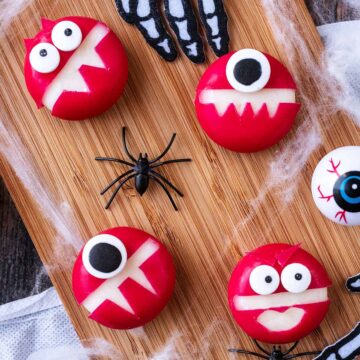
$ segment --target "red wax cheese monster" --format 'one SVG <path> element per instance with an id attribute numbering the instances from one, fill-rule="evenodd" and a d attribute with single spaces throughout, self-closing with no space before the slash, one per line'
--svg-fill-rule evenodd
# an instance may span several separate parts
<path id="1" fill-rule="evenodd" d="M 128 71 L 128 60 L 124 49 L 119 39 L 106 25 L 91 18 L 79 17 L 67 17 L 53 21 L 42 18 L 42 30 L 32 39 L 25 39 L 26 55 L 24 68 L 26 84 L 29 91 L 39 108 L 43 106 L 47 107 L 55 117 L 70 120 L 80 120 L 98 115 L 114 104 L 122 93 L 127 81 Z"/>
<path id="2" fill-rule="evenodd" d="M 198 85 L 195 102 L 197 116 L 201 125 L 210 138 L 218 144 L 224 147 L 237 152 L 255 152 L 270 147 L 280 141 L 290 131 L 300 107 L 295 100 L 296 85 L 288 70 L 277 60 L 271 56 L 252 49 L 243 49 L 223 56 L 213 63 L 205 72 Z"/>
<path id="3" fill-rule="evenodd" d="M 172 294 L 175 281 L 175 271 L 172 257 L 164 246 L 156 239 L 147 233 L 137 229 L 125 227 L 118 227 L 105 231 L 89 240 L 80 253 L 75 263 L 72 276 L 72 285 L 74 294 L 79 304 L 85 307 L 90 313 L 89 317 L 105 326 L 116 329 L 129 329 L 141 326 L 155 318 L 166 305 Z"/>
<path id="4" fill-rule="evenodd" d="M 245 255 L 232 273 L 228 289 L 228 298 L 230 307 L 235 319 L 242 329 L 251 337 L 257 340 L 273 344 L 280 344 L 298 341 L 319 326 L 326 314 L 330 305 L 327 288 L 332 284 L 324 267 L 312 256 L 298 246 L 293 246 L 285 244 L 271 244 L 259 248 Z"/>

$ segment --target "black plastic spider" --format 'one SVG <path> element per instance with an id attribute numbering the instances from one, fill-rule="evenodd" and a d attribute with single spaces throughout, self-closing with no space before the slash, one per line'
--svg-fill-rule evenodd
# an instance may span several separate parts
<path id="1" fill-rule="evenodd" d="M 117 194 L 123 185 L 132 178 L 135 178 L 135 187 L 138 193 L 142 196 L 148 188 L 150 180 L 151 179 L 158 183 L 166 193 L 174 208 L 177 212 L 178 209 L 169 191 L 165 185 L 167 185 L 175 191 L 179 196 L 183 197 L 183 194 L 169 181 L 163 176 L 156 171 L 154 169 L 167 164 L 185 162 L 190 162 L 192 159 L 177 159 L 160 162 L 158 161 L 163 158 L 170 149 L 177 135 L 174 133 L 169 143 L 161 154 L 157 157 L 151 160 L 148 159 L 147 153 L 140 153 L 137 161 L 134 156 L 129 152 L 126 141 L 126 128 L 123 126 L 122 135 L 123 147 L 128 157 L 133 163 L 120 159 L 109 157 L 96 157 L 95 160 L 100 161 L 108 161 L 117 162 L 131 167 L 131 169 L 122 174 L 115 179 L 101 191 L 101 195 L 105 194 L 112 186 L 124 178 L 118 185 L 104 208 L 108 209 Z"/>
<path id="2" fill-rule="evenodd" d="M 285 353 L 283 353 L 280 346 L 273 346 L 271 353 L 266 350 L 255 340 L 254 341 L 256 345 L 261 352 L 262 353 L 257 353 L 245 350 L 237 349 L 229 349 L 229 352 L 251 355 L 260 358 L 270 360 L 288 360 L 304 356 L 318 355 L 320 353 L 319 351 L 313 352 L 306 352 L 290 355 L 291 352 L 295 349 L 298 344 L 298 341 L 293 344 Z"/>

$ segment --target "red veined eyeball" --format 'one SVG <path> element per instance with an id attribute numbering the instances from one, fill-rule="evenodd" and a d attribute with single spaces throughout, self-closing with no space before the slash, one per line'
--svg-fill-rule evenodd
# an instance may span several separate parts
<path id="1" fill-rule="evenodd" d="M 313 174 L 311 188 L 314 201 L 319 210 L 328 218 L 333 221 L 340 224 L 350 226 L 360 226 L 360 146 L 344 146 L 336 149 L 327 154 L 318 164 Z"/>
<path id="2" fill-rule="evenodd" d="M 272 244 L 260 247 L 246 254 L 240 261 L 232 273 L 228 288 L 228 300 L 234 319 L 247 334 L 254 339 L 271 344 L 280 344 L 298 341 L 318 327 L 328 311 L 330 302 L 327 289 L 331 284 L 328 274 L 322 265 L 311 255 L 298 246 L 293 246 L 285 244 Z"/>
<path id="3" fill-rule="evenodd" d="M 25 39 L 26 53 L 24 68 L 26 85 L 30 93 L 39 108 L 44 106 L 49 109 L 54 116 L 68 120 L 80 120 L 96 116 L 104 112 L 116 102 L 122 93 L 126 84 L 128 75 L 128 60 L 122 44 L 116 35 L 104 24 L 94 19 L 83 17 L 66 17 L 53 21 L 42 18 L 42 30 L 32 39 Z"/>
<path id="4" fill-rule="evenodd" d="M 134 228 L 124 227 L 117 227 L 103 232 L 88 241 L 80 253 L 74 265 L 72 276 L 72 284 L 73 292 L 78 303 L 86 308 L 90 313 L 90 318 L 105 326 L 116 329 L 129 329 L 141 326 L 155 318 L 167 304 L 173 292 L 175 281 L 175 270 L 172 258 L 165 246 L 152 236 L 143 231 Z"/>
<path id="5" fill-rule="evenodd" d="M 198 85 L 196 94 L 195 105 L 198 119 L 203 129 L 214 142 L 228 149 L 238 152 L 256 152 L 272 146 L 277 143 L 290 131 L 300 107 L 295 99 L 296 85 L 289 71 L 276 59 L 269 55 L 253 49 L 244 49 L 227 54 L 215 61 L 204 73 Z"/>

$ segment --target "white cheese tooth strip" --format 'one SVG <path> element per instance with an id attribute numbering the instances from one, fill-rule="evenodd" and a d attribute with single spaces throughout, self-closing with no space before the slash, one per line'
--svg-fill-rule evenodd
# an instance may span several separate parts
<path id="1" fill-rule="evenodd" d="M 218 116 L 223 116 L 228 108 L 229 104 L 226 102 L 218 101 L 220 102 L 214 103 L 214 104 L 216 108 L 217 112 L 220 115 Z"/>
<path id="2" fill-rule="evenodd" d="M 236 310 L 261 310 L 273 308 L 284 307 L 289 307 L 293 306 L 324 302 L 328 300 L 327 288 L 320 288 L 314 289 L 307 290 L 301 293 L 294 293 L 286 292 L 276 293 L 268 295 L 260 295 L 244 296 L 234 295 L 234 303 Z"/>
<path id="3" fill-rule="evenodd" d="M 216 90 L 204 89 L 200 95 L 200 103 L 205 104 L 214 104 L 219 115 L 219 116 L 223 116 L 230 105 L 230 104 L 234 104 L 239 115 L 242 115 L 247 103 L 250 103 L 256 115 L 259 112 L 263 105 L 266 104 L 270 116 L 273 117 L 277 111 L 280 103 L 295 103 L 295 89 L 264 89 L 254 93 L 241 93 L 235 90 L 229 89 L 214 89 Z"/>

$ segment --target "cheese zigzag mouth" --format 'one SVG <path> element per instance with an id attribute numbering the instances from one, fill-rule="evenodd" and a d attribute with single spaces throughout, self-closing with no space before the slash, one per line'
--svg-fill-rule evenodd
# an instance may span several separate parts
<path id="1" fill-rule="evenodd" d="M 251 106 L 255 115 L 265 106 L 266 106 L 270 117 L 274 117 L 277 112 L 280 105 L 285 103 L 290 104 L 295 104 L 296 102 L 294 89 L 263 89 L 255 93 L 241 93 L 235 90 L 229 89 L 204 89 L 200 94 L 200 103 L 205 105 L 210 104 L 214 105 L 219 116 L 222 117 L 227 111 L 229 107 L 233 104 L 239 116 L 242 116 L 247 106 Z"/>
<path id="2" fill-rule="evenodd" d="M 92 28 L 92 29 L 64 66 L 56 76 L 46 90 L 43 97 L 42 102 L 51 112 L 55 104 L 64 91 L 68 91 L 88 93 L 90 90 L 85 80 L 79 70 L 83 65 L 90 66 L 97 68 L 106 68 L 105 64 L 95 49 L 110 31 L 104 24 L 99 23 Z"/>

